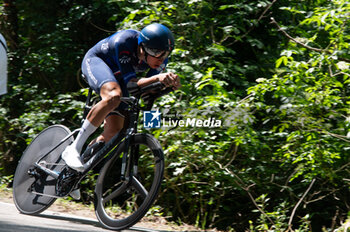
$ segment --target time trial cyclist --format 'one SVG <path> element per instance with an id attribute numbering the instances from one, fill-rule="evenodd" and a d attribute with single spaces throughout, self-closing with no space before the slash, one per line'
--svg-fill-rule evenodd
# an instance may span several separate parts
<path id="1" fill-rule="evenodd" d="M 179 76 L 171 72 L 162 73 L 166 68 L 168 61 L 168 57 L 174 49 L 174 37 L 172 33 L 165 25 L 154 23 L 147 26 L 140 31 L 130 29 L 119 31 L 97 43 L 86 54 L 82 62 L 82 72 L 86 77 L 90 86 L 102 99 L 91 109 L 78 134 L 73 143 L 66 148 L 62 154 L 63 159 L 69 167 L 77 171 L 81 172 L 85 169 L 80 159 L 80 155 L 83 146 L 90 135 L 104 122 L 104 130 L 102 134 L 96 138 L 93 142 L 108 142 L 116 133 L 122 129 L 126 115 L 121 114 L 122 110 L 126 108 L 126 104 L 121 102 L 121 96 L 128 96 L 128 92 L 126 87 L 129 82 L 135 82 L 140 88 L 158 81 L 162 83 L 167 87 L 171 87 L 175 90 L 181 87 Z M 137 80 L 137 73 L 146 72 L 145 76 Z"/>

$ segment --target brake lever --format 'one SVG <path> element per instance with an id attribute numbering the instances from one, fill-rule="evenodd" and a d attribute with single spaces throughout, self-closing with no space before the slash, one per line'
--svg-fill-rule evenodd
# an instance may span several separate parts
<path id="1" fill-rule="evenodd" d="M 132 95 L 136 97 L 139 97 L 144 94 L 151 91 L 158 91 L 164 89 L 165 85 L 164 85 L 160 82 L 155 82 L 149 85 L 143 87 L 139 87 L 136 82 L 129 82 L 127 85 L 128 92 Z"/>
<path id="2" fill-rule="evenodd" d="M 168 87 L 164 89 L 161 92 L 153 94 L 150 93 L 143 97 L 144 101 L 148 103 L 147 104 L 146 106 L 141 108 L 142 110 L 147 111 L 151 110 L 151 109 L 153 105 L 155 100 L 173 91 L 174 91 L 172 87 Z"/>
<path id="3" fill-rule="evenodd" d="M 166 86 L 160 82 L 155 82 L 151 84 L 141 88 L 140 90 L 141 94 L 145 93 L 149 91 L 155 91 L 163 89 Z"/>

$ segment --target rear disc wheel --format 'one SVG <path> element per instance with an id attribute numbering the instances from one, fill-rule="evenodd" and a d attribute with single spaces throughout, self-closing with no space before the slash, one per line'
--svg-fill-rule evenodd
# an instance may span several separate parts
<path id="1" fill-rule="evenodd" d="M 71 133 L 69 129 L 62 125 L 54 125 L 47 128 L 37 135 L 24 152 L 17 166 L 13 183 L 13 194 L 15 205 L 20 212 L 26 214 L 37 214 L 43 211 L 53 204 L 56 199 L 55 194 L 55 189 L 56 179 L 48 175 L 34 166 L 35 163 L 44 155 L 60 143 L 60 141 Z M 73 141 L 73 138 L 71 137 L 55 149 L 39 162 L 39 164 L 58 173 L 62 171 L 65 165 L 64 161 L 61 158 L 61 154 L 66 147 Z"/>

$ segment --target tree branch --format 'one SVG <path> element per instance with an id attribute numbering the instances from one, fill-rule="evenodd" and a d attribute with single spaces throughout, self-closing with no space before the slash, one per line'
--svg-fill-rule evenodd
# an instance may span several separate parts
<path id="1" fill-rule="evenodd" d="M 232 151 L 232 157 L 228 163 L 223 167 L 226 168 L 235 160 L 235 157 L 236 159 L 238 149 L 238 145 L 235 145 L 235 147 Z"/>
<path id="2" fill-rule="evenodd" d="M 320 133 L 326 134 L 328 135 L 344 141 L 348 143 L 350 143 L 350 141 L 347 136 L 340 135 L 338 134 L 332 133 L 328 131 L 319 129 L 312 129 L 309 131 L 312 131 Z"/>
<path id="3" fill-rule="evenodd" d="M 293 209 L 290 219 L 288 223 L 288 227 L 289 229 L 287 230 L 292 230 L 292 223 L 294 216 L 295 213 L 297 209 L 303 200 L 311 189 L 314 183 L 315 183 L 315 179 L 313 179 L 311 183 L 301 198 L 300 198 L 298 202 Z"/>
<path id="4" fill-rule="evenodd" d="M 93 23 L 90 19 L 88 22 L 94 27 L 99 30 L 107 33 L 114 33 L 117 31 L 113 31 L 102 28 Z"/>
<path id="5" fill-rule="evenodd" d="M 326 49 L 315 48 L 307 45 L 297 40 L 291 36 L 284 30 L 281 27 L 275 20 L 272 16 L 271 18 L 271 23 L 275 25 L 278 29 L 278 30 L 282 32 L 284 36 L 291 40 L 297 44 L 309 50 L 310 50 L 322 53 L 332 54 L 332 52 L 330 50 Z M 343 61 L 350 63 L 350 59 L 338 57 L 338 60 Z"/>
<path id="6" fill-rule="evenodd" d="M 19 29 L 18 22 L 18 11 L 16 6 L 16 2 L 12 0 L 4 0 L 3 7 L 4 5 L 4 13 L 0 20 L 0 28 L 3 33 L 5 38 L 6 38 L 10 51 L 18 49 L 18 41 L 19 37 L 18 33 Z"/>
<path id="7" fill-rule="evenodd" d="M 305 44 L 298 41 L 287 33 L 286 31 L 282 29 L 280 25 L 277 23 L 273 17 L 271 17 L 271 23 L 275 24 L 279 31 L 281 31 L 284 35 L 285 36 L 289 39 L 302 46 L 303 47 L 314 51 L 324 53 L 322 52 L 327 52 L 327 50 L 311 47 Z"/>
<path id="8" fill-rule="evenodd" d="M 277 0 L 273 0 L 271 3 L 271 4 L 268 5 L 262 13 L 257 20 L 257 22 L 261 21 L 262 19 L 268 11 Z M 255 27 L 256 26 L 253 26 L 251 27 L 247 30 L 245 34 L 244 34 L 239 38 L 241 39 L 247 36 Z M 234 44 L 239 41 L 241 40 L 236 39 L 236 40 L 231 43 Z M 222 40 L 221 43 L 223 42 Z M 226 38 L 225 39 L 226 41 Z"/>
<path id="9" fill-rule="evenodd" d="M 241 188 L 246 191 L 249 197 L 257 209 L 269 220 L 271 224 L 275 226 L 275 224 L 271 218 L 265 213 L 263 209 L 259 207 L 259 206 L 255 200 L 249 189 L 249 188 L 253 186 L 254 184 L 247 187 L 243 186 L 244 184 L 244 183 L 240 177 L 227 168 L 223 167 L 220 162 L 214 161 L 219 167 L 219 168 L 224 170 L 226 171 L 236 178 L 237 179 L 233 179 L 236 184 Z"/>

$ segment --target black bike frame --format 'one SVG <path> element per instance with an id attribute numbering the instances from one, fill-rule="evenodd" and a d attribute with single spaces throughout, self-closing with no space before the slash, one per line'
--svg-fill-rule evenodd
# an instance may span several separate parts
<path id="1" fill-rule="evenodd" d="M 122 101 L 129 104 L 131 108 L 128 112 L 130 115 L 130 119 L 129 124 L 127 128 L 123 128 L 120 132 L 113 136 L 111 140 L 100 150 L 93 156 L 84 164 L 84 172 L 82 172 L 80 176 L 79 181 L 85 177 L 89 171 L 93 169 L 97 165 L 104 159 L 108 157 L 109 153 L 117 147 L 125 137 L 125 148 L 122 159 L 122 168 L 121 173 L 123 178 L 127 177 L 128 180 L 130 176 L 124 176 L 129 174 L 130 166 L 126 167 L 127 158 L 129 147 L 130 141 L 133 135 L 137 133 L 137 125 L 140 111 L 137 107 L 138 99 L 134 97 L 122 97 Z M 41 157 L 35 164 L 35 166 L 49 175 L 58 180 L 59 174 L 47 168 L 40 165 L 40 161 L 44 159 L 48 155 L 71 137 L 78 133 L 80 129 L 77 129 L 71 133 L 60 141 L 57 145 Z M 90 98 L 90 96 L 87 97 Z"/>
<path id="2" fill-rule="evenodd" d="M 164 86 L 160 82 L 156 82 L 140 89 L 135 96 L 127 97 L 122 97 L 121 100 L 129 105 L 128 115 L 130 113 L 128 126 L 112 137 L 112 139 L 106 144 L 84 164 L 84 171 L 79 174 L 76 184 L 80 182 L 88 173 L 91 170 L 103 160 L 114 157 L 109 155 L 112 151 L 120 146 L 123 139 L 125 144 L 122 160 L 121 176 L 122 180 L 128 182 L 131 180 L 133 173 L 137 173 L 137 160 L 139 156 L 139 146 L 132 147 L 129 158 L 131 162 L 127 162 L 129 146 L 132 138 L 137 132 L 137 127 L 139 118 L 139 114 L 141 109 L 138 104 L 140 98 L 143 93 L 154 90 L 161 90 Z M 40 165 L 40 161 L 71 137 L 80 131 L 80 129 L 76 129 L 71 133 L 60 141 L 57 145 L 44 155 L 35 163 L 35 167 L 56 179 L 59 179 L 59 174 L 47 168 Z M 143 110 L 150 110 L 153 104 L 154 100 L 172 91 L 172 88 L 167 88 L 155 94 L 151 97 L 147 105 Z M 84 110 L 83 118 L 85 119 L 93 104 L 92 95 L 92 90 L 90 87 Z M 133 172 L 131 172 L 131 168 L 134 168 Z M 134 167 L 131 166 L 133 162 Z"/>

